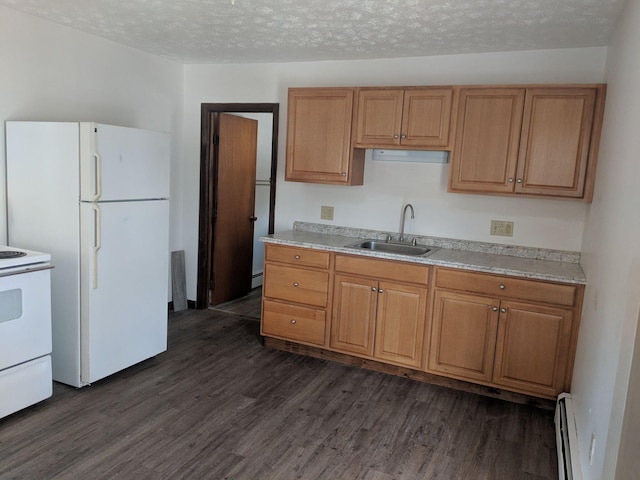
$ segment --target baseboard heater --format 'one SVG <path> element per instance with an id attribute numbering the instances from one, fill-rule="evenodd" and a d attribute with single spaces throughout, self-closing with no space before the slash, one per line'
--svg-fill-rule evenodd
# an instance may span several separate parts
<path id="1" fill-rule="evenodd" d="M 578 440 L 571 394 L 563 393 L 558 397 L 555 415 L 556 438 L 557 446 L 559 477 L 560 480 L 583 480 L 580 464 L 580 458 L 578 452 Z"/>

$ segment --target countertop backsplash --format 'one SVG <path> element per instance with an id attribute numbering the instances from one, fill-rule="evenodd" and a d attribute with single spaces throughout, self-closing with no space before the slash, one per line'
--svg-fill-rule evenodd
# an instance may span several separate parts
<path id="1" fill-rule="evenodd" d="M 418 244 L 456 250 L 503 255 L 522 258 L 580 264 L 581 257 L 580 252 L 567 251 L 510 245 L 438 237 L 406 234 L 411 240 L 415 238 Z M 389 235 L 396 240 L 399 232 L 382 231 L 347 227 L 305 222 L 294 221 L 293 231 L 334 235 L 357 238 L 369 238 L 383 240 Z"/>

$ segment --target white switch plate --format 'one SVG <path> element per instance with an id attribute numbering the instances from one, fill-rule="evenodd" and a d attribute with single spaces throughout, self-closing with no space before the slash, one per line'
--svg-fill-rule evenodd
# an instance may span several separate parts
<path id="1" fill-rule="evenodd" d="M 320 218 L 324 220 L 333 220 L 334 216 L 334 207 L 332 206 L 321 206 L 321 211 Z"/>
<path id="2" fill-rule="evenodd" d="M 509 221 L 491 220 L 490 236 L 491 235 L 504 236 L 513 237 L 514 222 Z"/>

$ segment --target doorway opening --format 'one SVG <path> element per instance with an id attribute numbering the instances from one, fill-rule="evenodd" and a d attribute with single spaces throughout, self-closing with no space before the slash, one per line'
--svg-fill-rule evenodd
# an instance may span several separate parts
<path id="1" fill-rule="evenodd" d="M 261 284 L 262 266 L 262 244 L 256 241 L 259 236 L 274 233 L 274 223 L 279 113 L 279 104 L 269 103 L 250 104 L 228 103 L 207 103 L 201 105 L 201 147 L 197 291 L 196 308 L 203 309 L 241 297 L 254 287 Z M 251 170 L 249 165 L 241 165 L 251 154 L 248 145 L 251 127 L 243 128 L 252 120 L 258 123 L 256 160 Z M 247 176 L 254 190 L 255 200 L 252 212 L 239 211 L 243 204 L 247 209 L 246 192 L 237 191 L 241 184 L 246 184 Z M 245 236 L 249 224 L 252 232 L 252 241 L 241 241 Z"/>

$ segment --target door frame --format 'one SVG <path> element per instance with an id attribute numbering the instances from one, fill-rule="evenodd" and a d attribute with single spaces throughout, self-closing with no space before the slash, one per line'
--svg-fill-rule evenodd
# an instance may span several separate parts
<path id="1" fill-rule="evenodd" d="M 269 222 L 269 232 L 274 234 L 278 136 L 279 114 L 279 103 L 201 103 L 200 184 L 199 209 L 198 259 L 197 274 L 197 295 L 195 308 L 205 310 L 208 306 L 208 284 L 212 276 L 210 267 L 212 262 L 212 249 L 215 243 L 213 210 L 217 191 L 217 149 L 212 147 L 216 133 L 210 120 L 213 113 L 269 113 L 273 114 L 270 181 Z"/>

